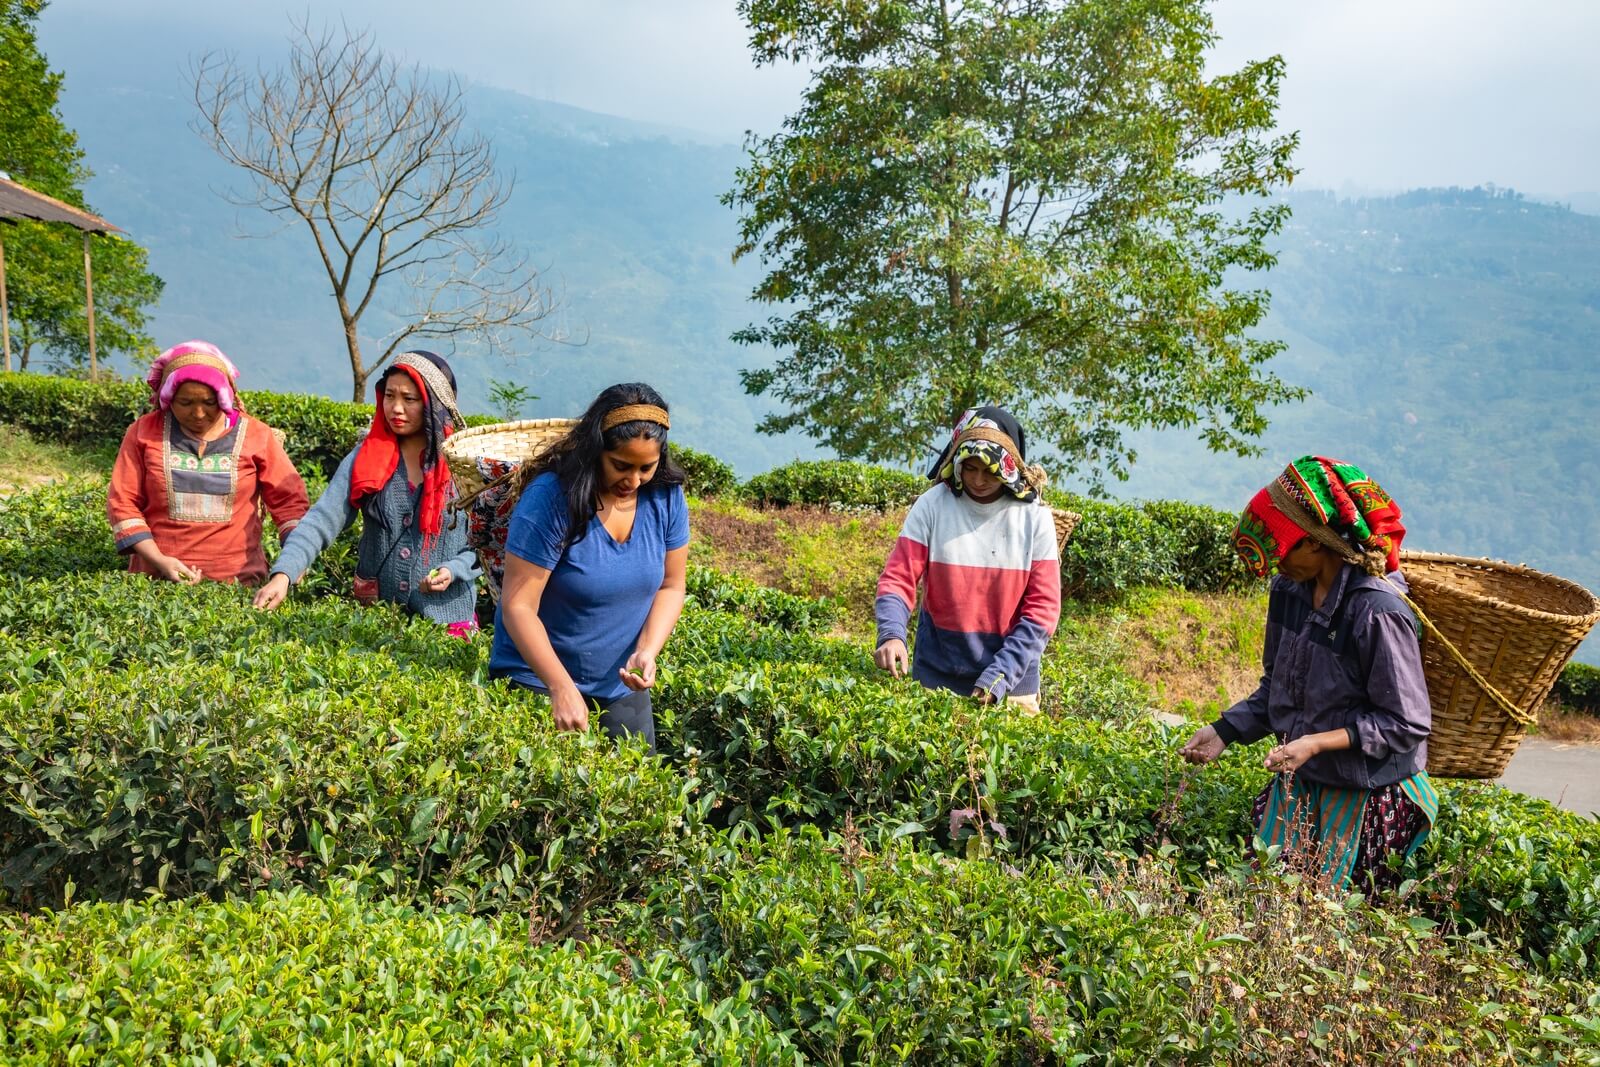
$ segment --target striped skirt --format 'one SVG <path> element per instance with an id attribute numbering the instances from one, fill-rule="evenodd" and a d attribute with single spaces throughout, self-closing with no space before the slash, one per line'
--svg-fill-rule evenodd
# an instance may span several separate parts
<path id="1" fill-rule="evenodd" d="M 1255 841 L 1257 848 L 1280 848 L 1283 860 L 1309 872 L 1317 872 L 1335 888 L 1347 888 L 1354 879 L 1358 888 L 1392 886 L 1397 879 L 1386 863 L 1391 854 L 1409 855 L 1427 839 L 1438 813 L 1438 795 L 1425 771 L 1406 780 L 1374 790 L 1339 788 L 1277 774 L 1256 800 L 1254 811 Z"/>

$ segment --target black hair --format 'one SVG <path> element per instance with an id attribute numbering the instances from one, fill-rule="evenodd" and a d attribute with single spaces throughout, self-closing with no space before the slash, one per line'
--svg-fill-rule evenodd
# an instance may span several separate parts
<path id="1" fill-rule="evenodd" d="M 686 475 L 670 453 L 668 428 L 651 420 L 633 420 L 602 430 L 606 417 L 617 408 L 643 404 L 667 410 L 666 401 L 649 385 L 642 383 L 621 383 L 606 388 L 593 401 L 573 429 L 519 471 L 517 494 L 531 481 L 544 472 L 554 472 L 567 500 L 568 521 L 562 551 L 586 536 L 591 518 L 597 513 L 600 488 L 599 472 L 603 453 L 620 447 L 624 442 L 641 438 L 657 442 L 661 450 L 660 461 L 651 479 L 640 487 L 640 492 L 658 492 L 684 485 Z"/>

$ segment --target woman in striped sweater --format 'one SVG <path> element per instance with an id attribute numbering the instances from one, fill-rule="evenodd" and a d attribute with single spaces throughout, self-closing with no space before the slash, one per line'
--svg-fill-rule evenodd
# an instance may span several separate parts
<path id="1" fill-rule="evenodd" d="M 966 411 L 928 477 L 936 483 L 915 502 L 879 579 L 876 603 L 878 643 L 874 662 L 898 678 L 907 672 L 926 687 L 953 690 L 986 702 L 1010 701 L 1037 711 L 1042 652 L 1059 621 L 1061 597 L 1058 552 L 1052 516 L 1040 498 L 1043 473 L 1027 466 L 1024 431 L 1010 414 L 995 406 Z M 907 630 L 922 587 L 914 657 L 908 663 Z"/>

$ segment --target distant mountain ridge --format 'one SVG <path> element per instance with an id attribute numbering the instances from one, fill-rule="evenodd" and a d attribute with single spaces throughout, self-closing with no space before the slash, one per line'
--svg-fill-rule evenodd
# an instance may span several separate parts
<path id="1" fill-rule="evenodd" d="M 1290 342 L 1274 369 L 1314 391 L 1310 401 L 1275 412 L 1260 460 L 1212 456 L 1181 432 L 1140 435 L 1141 461 L 1118 495 L 1188 498 L 1232 509 L 1294 456 L 1311 451 L 1361 462 L 1402 502 L 1411 531 L 1407 545 L 1526 561 L 1600 588 L 1599 442 L 1593 423 L 1600 406 L 1600 218 L 1499 190 L 1457 188 L 1355 200 L 1302 190 L 1286 194 L 1295 214 L 1279 241 L 1280 263 L 1270 276 L 1243 279 L 1273 290 L 1273 309 L 1263 332 Z M 646 378 L 667 392 L 685 441 L 721 455 L 746 475 L 814 450 L 803 438 L 776 440 L 753 434 L 765 404 L 742 393 L 737 371 L 761 357 L 728 341 L 729 333 L 767 311 L 747 301 L 757 266 L 731 263 L 736 221 L 717 201 L 743 157 L 738 147 L 475 85 L 468 91 L 472 115 L 519 181 L 502 226 L 564 285 L 566 329 L 589 340 L 582 346 L 543 345 L 513 365 L 463 360 L 460 372 L 469 407 L 485 408 L 489 378 L 517 378 L 541 395 L 529 415 L 570 414 L 610 381 Z M 240 357 L 250 386 L 348 395 L 348 376 L 326 285 L 296 229 L 244 241 L 231 236 L 241 227 L 260 233 L 271 220 L 235 213 L 214 191 L 237 180 L 186 127 L 192 106 L 180 71 L 197 44 L 134 20 L 126 27 L 47 25 L 45 49 L 67 75 L 65 109 L 98 173 L 89 190 L 92 205 L 145 243 L 168 288 L 154 319 L 158 339 L 206 336 Z"/>

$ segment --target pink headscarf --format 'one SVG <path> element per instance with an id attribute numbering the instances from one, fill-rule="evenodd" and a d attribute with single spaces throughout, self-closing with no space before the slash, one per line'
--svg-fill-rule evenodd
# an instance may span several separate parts
<path id="1" fill-rule="evenodd" d="M 238 371 L 217 346 L 204 341 L 192 340 L 174 346 L 162 352 L 152 364 L 146 380 L 152 391 L 152 406 L 164 411 L 169 409 L 178 386 L 187 381 L 194 381 L 212 388 L 216 393 L 219 406 L 228 419 L 230 426 L 236 424 L 241 413 L 238 408 L 235 387 Z"/>

